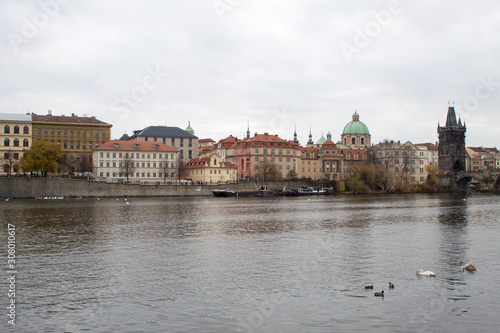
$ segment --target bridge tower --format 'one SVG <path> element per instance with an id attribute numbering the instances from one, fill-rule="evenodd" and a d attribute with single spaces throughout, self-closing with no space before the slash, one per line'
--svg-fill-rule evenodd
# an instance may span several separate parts
<path id="1" fill-rule="evenodd" d="M 454 106 L 449 106 L 445 126 L 440 126 L 438 122 L 438 135 L 439 139 L 438 152 L 438 161 L 439 167 L 443 173 L 449 175 L 458 173 L 458 172 L 466 170 L 466 156 L 467 156 L 465 144 L 465 136 L 466 128 L 465 121 L 463 125 L 461 119 L 457 121 Z"/>

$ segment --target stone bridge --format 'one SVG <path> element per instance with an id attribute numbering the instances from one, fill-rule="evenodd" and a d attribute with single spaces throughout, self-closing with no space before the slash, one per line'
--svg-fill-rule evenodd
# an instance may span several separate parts
<path id="1" fill-rule="evenodd" d="M 456 190 L 459 191 L 471 190 L 474 191 L 491 191 L 500 192 L 500 169 L 493 169 L 491 170 L 484 170 L 463 172 L 459 172 L 454 178 L 456 186 Z M 449 185 L 453 185 L 450 178 Z"/>

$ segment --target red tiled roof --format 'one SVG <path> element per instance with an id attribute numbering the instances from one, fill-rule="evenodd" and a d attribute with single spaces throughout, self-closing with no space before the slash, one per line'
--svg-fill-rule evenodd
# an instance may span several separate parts
<path id="1" fill-rule="evenodd" d="M 215 143 L 216 142 L 212 139 L 208 138 L 209 139 L 200 139 L 199 138 L 198 143 L 213 143 L 211 142 Z"/>
<path id="2" fill-rule="evenodd" d="M 111 140 L 94 149 L 97 150 L 105 150 L 128 151 L 149 151 L 154 152 L 158 151 L 163 152 L 178 152 L 178 150 L 160 142 L 144 141 L 129 141 Z"/>

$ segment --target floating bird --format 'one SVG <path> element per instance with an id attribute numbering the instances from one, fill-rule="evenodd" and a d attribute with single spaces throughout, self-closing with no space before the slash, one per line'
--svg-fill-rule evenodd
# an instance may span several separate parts
<path id="1" fill-rule="evenodd" d="M 367 285 L 363 288 L 368 289 L 373 289 L 373 285 Z"/>
<path id="2" fill-rule="evenodd" d="M 416 273 L 417 275 L 430 276 L 435 276 L 435 273 L 430 271 L 423 271 L 423 269 L 419 269 L 419 271 L 418 269 Z"/>
<path id="3" fill-rule="evenodd" d="M 383 297 L 384 295 L 384 291 L 383 290 L 379 292 L 375 292 L 374 294 L 375 296 L 379 296 Z"/>
<path id="4" fill-rule="evenodd" d="M 126 203 L 126 205 L 129 205 L 130 204 L 127 200 Z"/>
<path id="5" fill-rule="evenodd" d="M 390 282 L 389 283 L 389 289 L 394 289 L 394 284 Z"/>
<path id="6" fill-rule="evenodd" d="M 473 263 L 468 263 L 468 264 L 464 266 L 464 262 L 462 261 L 460 261 L 461 266 L 462 270 L 463 272 L 463 270 L 474 271 L 476 270 L 476 265 L 471 264 Z"/>

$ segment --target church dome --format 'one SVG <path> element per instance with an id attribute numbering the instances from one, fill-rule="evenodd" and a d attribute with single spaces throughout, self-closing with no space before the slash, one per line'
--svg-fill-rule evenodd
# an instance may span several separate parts
<path id="1" fill-rule="evenodd" d="M 356 111 L 352 117 L 352 121 L 351 121 L 345 126 L 342 134 L 355 134 L 368 135 L 370 134 L 368 128 L 363 122 L 359 121 L 359 113 L 358 115 Z"/>
<path id="2" fill-rule="evenodd" d="M 188 123 L 188 127 L 184 130 L 187 132 L 191 134 L 194 134 L 194 131 L 190 124 L 190 120 Z"/>

